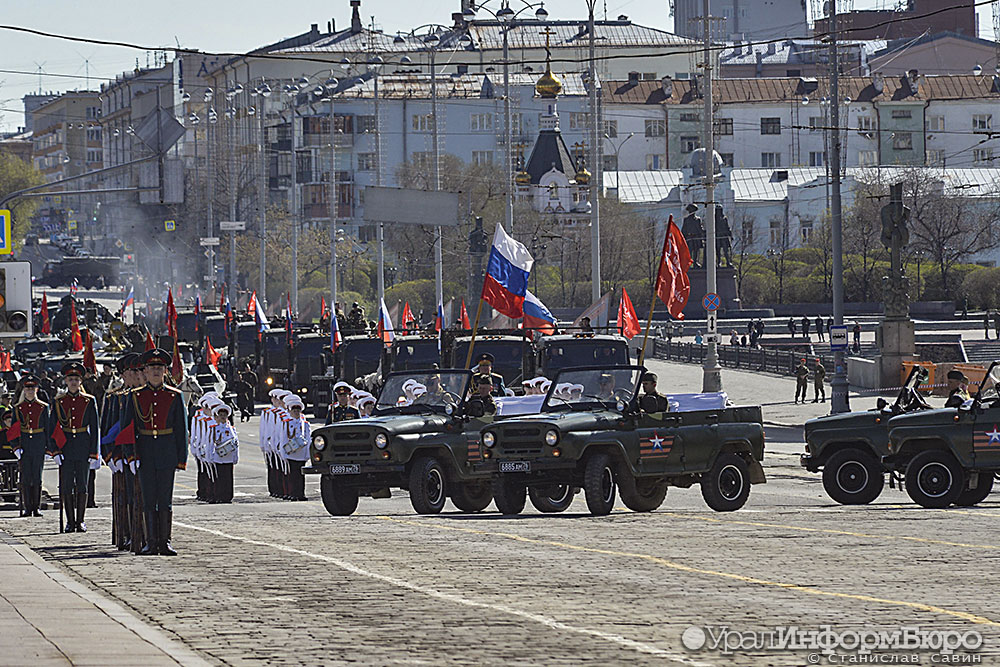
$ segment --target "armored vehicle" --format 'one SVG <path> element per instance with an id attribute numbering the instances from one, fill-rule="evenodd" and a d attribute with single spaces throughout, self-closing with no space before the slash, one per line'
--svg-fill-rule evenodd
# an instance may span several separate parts
<path id="1" fill-rule="evenodd" d="M 745 505 L 752 484 L 765 482 L 763 469 L 764 437 L 760 407 L 720 407 L 716 409 L 679 412 L 660 411 L 637 393 L 644 368 L 637 366 L 598 366 L 564 369 L 557 374 L 542 403 L 541 414 L 513 417 L 485 427 L 481 436 L 482 455 L 494 477 L 494 499 L 500 512 L 517 515 L 524 507 L 527 490 L 532 492 L 532 501 L 540 511 L 561 511 L 570 505 L 574 488 L 582 488 L 591 515 L 610 514 L 618 491 L 625 505 L 634 511 L 653 511 L 663 502 L 668 486 L 688 487 L 699 482 L 705 502 L 716 511 L 733 511 Z"/>
<path id="2" fill-rule="evenodd" d="M 474 470 L 480 461 L 479 430 L 492 419 L 483 415 L 482 404 L 466 415 L 465 402 L 472 373 L 466 370 L 430 370 L 391 373 L 384 384 L 371 417 L 332 424 L 315 429 L 310 447 L 311 465 L 303 469 L 306 474 L 321 474 L 321 498 L 330 515 L 350 515 L 356 510 L 360 494 L 383 497 L 387 488 L 408 489 L 412 506 L 417 513 L 430 514 L 441 512 L 448 497 L 461 511 L 474 512 L 484 509 L 492 499 L 489 474 Z"/>
<path id="3" fill-rule="evenodd" d="M 80 286 L 87 288 L 97 287 L 102 283 L 107 286 L 120 284 L 119 275 L 121 259 L 117 257 L 65 257 L 60 259 L 48 261 L 44 267 L 42 275 L 38 282 L 51 287 L 70 286 L 75 279 Z"/>
<path id="4" fill-rule="evenodd" d="M 805 452 L 800 459 L 800 465 L 810 472 L 822 472 L 823 485 L 828 495 L 836 502 L 847 505 L 867 504 L 875 500 L 883 490 L 886 474 L 893 472 L 882 465 L 882 458 L 888 454 L 888 425 L 891 418 L 902 414 L 930 408 L 917 388 L 927 380 L 928 370 L 914 365 L 893 403 L 889 406 L 882 398 L 873 410 L 825 416 L 807 421 L 805 425 Z"/>
<path id="5" fill-rule="evenodd" d="M 926 508 L 942 508 L 950 505 L 969 506 L 977 504 L 986 498 L 992 489 L 995 474 L 1000 471 L 1000 398 L 997 384 L 1000 379 L 1000 363 L 993 361 L 975 396 L 957 408 L 945 408 L 898 416 L 889 420 L 888 453 L 883 459 L 884 465 L 895 470 L 905 470 L 905 489 L 913 501 Z"/>

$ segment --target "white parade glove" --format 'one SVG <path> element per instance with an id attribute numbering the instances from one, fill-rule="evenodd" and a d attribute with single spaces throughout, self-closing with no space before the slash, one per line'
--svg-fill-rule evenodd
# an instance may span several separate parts
<path id="1" fill-rule="evenodd" d="M 122 465 L 120 460 L 112 459 L 109 463 L 110 468 L 114 473 L 118 473 L 122 472 Z"/>
<path id="2" fill-rule="evenodd" d="M 129 466 L 133 474 L 136 474 L 139 467 L 140 463 L 138 460 L 134 460 L 129 463 Z"/>
<path id="3" fill-rule="evenodd" d="M 98 470 L 101 466 L 101 462 L 99 458 L 97 459 L 90 459 L 89 466 L 90 470 Z"/>
<path id="4" fill-rule="evenodd" d="M 19 449 L 15 449 L 13 453 L 18 460 L 20 460 L 22 453 L 23 452 Z"/>
<path id="5" fill-rule="evenodd" d="M 63 462 L 63 456 L 60 454 L 56 454 L 58 455 L 53 456 L 53 460 L 56 462 L 57 466 L 61 466 Z"/>

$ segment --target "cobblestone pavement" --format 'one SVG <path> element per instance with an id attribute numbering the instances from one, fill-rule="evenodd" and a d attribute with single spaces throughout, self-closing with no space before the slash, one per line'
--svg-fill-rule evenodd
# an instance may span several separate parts
<path id="1" fill-rule="evenodd" d="M 768 427 L 767 485 L 755 487 L 746 509 L 725 514 L 708 511 L 697 489 L 671 489 L 660 511 L 637 515 L 622 509 L 602 518 L 587 517 L 582 496 L 566 514 L 503 518 L 492 511 L 467 516 L 449 509 L 435 517 L 415 516 L 404 493 L 394 490 L 392 500 L 363 499 L 355 517 L 333 519 L 322 509 L 314 479 L 308 485 L 309 502 L 290 503 L 268 499 L 253 423 L 240 427 L 244 442 L 237 477 L 239 495 L 233 505 L 202 505 L 193 500 L 192 473 L 179 476 L 174 535 L 178 558 L 143 558 L 119 554 L 106 544 L 110 529 L 108 504 L 88 513 L 88 534 L 57 535 L 55 512 L 31 521 L 0 512 L 0 528 L 216 664 L 576 664 L 801 665 L 811 660 L 807 650 L 688 650 L 680 638 L 690 626 L 724 626 L 739 632 L 766 631 L 778 626 L 891 631 L 902 626 L 982 632 L 982 664 L 1000 664 L 1000 602 L 993 598 L 1000 544 L 993 531 L 1000 520 L 1000 497 L 974 509 L 918 510 L 901 491 L 888 488 L 873 506 L 852 509 L 831 504 L 817 478 L 798 467 L 802 429 Z M 919 664 L 932 664 L 930 651 L 923 651 Z"/>

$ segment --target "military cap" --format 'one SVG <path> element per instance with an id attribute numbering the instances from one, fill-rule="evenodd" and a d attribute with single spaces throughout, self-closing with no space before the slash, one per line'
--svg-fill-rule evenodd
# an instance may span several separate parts
<path id="1" fill-rule="evenodd" d="M 690 203 L 685 207 L 685 211 L 690 212 L 696 212 L 698 209 L 697 205 Z"/>
<path id="2" fill-rule="evenodd" d="M 72 376 L 84 377 L 86 370 L 82 363 L 78 362 L 69 362 L 62 367 L 62 374 L 67 377 Z"/>
<path id="3" fill-rule="evenodd" d="M 26 388 L 27 387 L 36 387 L 39 385 L 39 381 L 37 377 L 33 375 L 27 375 L 22 378 L 22 386 Z"/>
<path id="4" fill-rule="evenodd" d="M 347 382 L 340 381 L 335 384 L 333 388 L 333 393 L 352 393 L 352 388 Z"/>
<path id="5" fill-rule="evenodd" d="M 141 363 L 143 367 L 156 366 L 170 366 L 172 359 L 171 354 L 160 348 L 155 348 L 144 352 L 141 356 Z"/>
<path id="6" fill-rule="evenodd" d="M 600 376 L 599 381 L 602 382 L 609 381 L 613 380 L 613 376 L 609 373 L 602 373 Z"/>
<path id="7" fill-rule="evenodd" d="M 968 383 L 969 379 L 961 371 L 953 369 L 947 373 L 947 379 L 962 382 Z"/>
<path id="8" fill-rule="evenodd" d="M 656 374 L 648 371 L 644 373 L 641 378 L 641 381 L 645 382 L 648 381 L 656 383 L 658 379 Z"/>
<path id="9" fill-rule="evenodd" d="M 221 402 L 213 407 L 213 414 L 224 412 L 228 415 L 232 415 L 232 409 L 227 403 Z"/>
<path id="10" fill-rule="evenodd" d="M 491 376 L 483 373 L 479 374 L 476 374 L 474 378 L 474 382 L 477 386 L 487 384 L 492 386 L 492 380 Z"/>
<path id="11" fill-rule="evenodd" d="M 492 364 L 494 363 L 495 359 L 493 355 L 489 353 L 483 353 L 477 356 L 477 364 L 484 361 L 488 362 Z"/>
<path id="12" fill-rule="evenodd" d="M 283 390 L 279 388 L 273 388 L 275 389 L 271 389 L 268 393 L 268 396 L 272 398 L 279 397 L 283 394 Z"/>
<path id="13" fill-rule="evenodd" d="M 286 406 L 290 409 L 297 407 L 301 409 L 304 408 L 304 404 L 301 398 L 293 395 L 286 401 Z"/>

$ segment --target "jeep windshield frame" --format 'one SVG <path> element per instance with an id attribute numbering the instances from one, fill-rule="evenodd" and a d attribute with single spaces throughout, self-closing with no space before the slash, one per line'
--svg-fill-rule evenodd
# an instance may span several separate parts
<path id="1" fill-rule="evenodd" d="M 577 367 L 562 369 L 556 375 L 546 394 L 540 409 L 542 413 L 549 412 L 603 410 L 616 410 L 618 401 L 622 401 L 627 405 L 633 405 L 638 395 L 642 375 L 645 371 L 644 366 L 628 365 L 610 366 L 606 365 Z M 614 388 L 609 396 L 601 397 L 601 376 L 606 374 L 612 375 L 614 379 Z M 576 385 L 578 397 L 571 396 L 567 398 L 564 393 L 566 384 Z M 577 388 L 582 384 L 582 392 Z"/>
<path id="2" fill-rule="evenodd" d="M 984 399 L 991 398 L 995 400 L 1000 394 L 1000 389 L 998 389 L 998 381 L 1000 381 L 1000 361 L 993 360 L 987 370 L 983 380 L 980 384 L 975 397 L 975 404 L 979 405 Z M 993 382 L 989 389 L 993 391 L 992 398 L 985 395 L 987 381 L 992 380 Z M 995 370 L 999 375 L 994 375 Z"/>
<path id="3" fill-rule="evenodd" d="M 411 414 L 446 414 L 448 404 L 456 409 L 461 405 L 467 396 L 473 372 L 463 369 L 425 369 L 394 372 L 388 375 L 380 392 L 372 416 Z M 413 380 L 424 387 L 425 391 L 411 398 L 413 392 L 407 393 L 403 387 L 407 380 Z M 441 389 L 445 392 L 436 398 L 430 390 L 433 376 L 438 376 Z"/>

